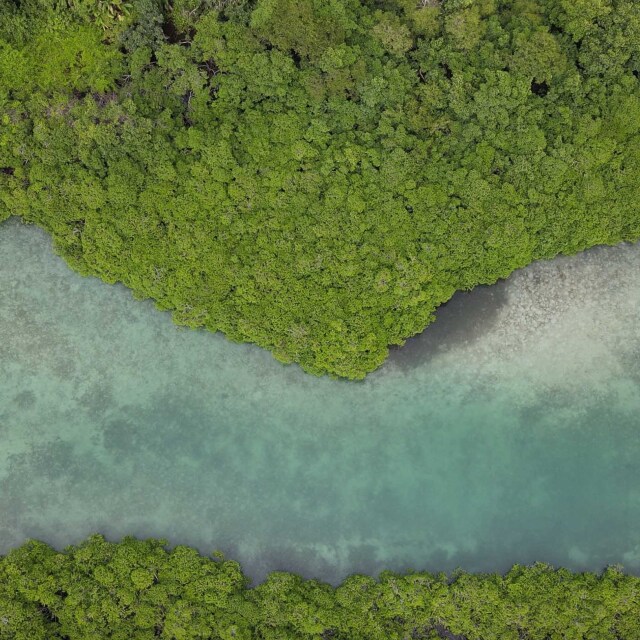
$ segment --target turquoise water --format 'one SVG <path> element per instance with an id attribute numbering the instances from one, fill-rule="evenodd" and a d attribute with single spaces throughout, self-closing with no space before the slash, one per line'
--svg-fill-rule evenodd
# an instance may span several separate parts
<path id="1" fill-rule="evenodd" d="M 640 245 L 593 250 L 576 257 L 535 264 L 495 286 L 459 296 L 443 308 L 435 325 L 392 355 L 387 365 L 360 383 L 315 378 L 281 364 L 255 346 L 233 344 L 221 336 L 177 327 L 149 301 L 135 301 L 126 289 L 76 275 L 52 252 L 50 240 L 41 230 L 9 220 L 0 229 L 0 553 L 33 536 L 62 547 L 98 530 L 113 539 L 129 533 L 193 545 L 206 553 L 219 549 L 242 562 L 247 573 L 259 581 L 268 570 L 287 569 L 333 581 L 355 571 L 374 574 L 384 568 L 503 570 L 513 564 L 540 560 L 577 569 L 599 569 L 608 563 L 622 563 L 630 572 L 640 570 Z"/>

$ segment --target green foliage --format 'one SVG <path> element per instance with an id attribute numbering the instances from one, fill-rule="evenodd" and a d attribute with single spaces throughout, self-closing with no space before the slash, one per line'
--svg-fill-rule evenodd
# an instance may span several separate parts
<path id="1" fill-rule="evenodd" d="M 171 640 L 234 640 L 317 639 L 381 640 L 413 638 L 434 639 L 446 638 L 520 640 L 634 640 L 640 637 L 640 578 L 625 575 L 618 567 L 610 567 L 601 574 L 575 573 L 545 565 L 515 566 L 505 575 L 456 573 L 452 578 L 443 574 L 383 572 L 378 580 L 360 575 L 349 576 L 338 588 L 283 572 L 272 573 L 261 585 L 251 589 L 238 564 L 217 554 L 207 559 L 186 546 L 167 550 L 164 541 L 127 538 L 113 544 L 96 535 L 60 554 L 43 543 L 31 541 L 0 559 L 0 640 L 151 640 L 156 637 Z"/>
<path id="2" fill-rule="evenodd" d="M 139 298 L 151 297 L 180 324 L 223 332 L 233 340 L 254 342 L 312 373 L 361 378 L 384 362 L 390 345 L 399 345 L 433 321 L 433 311 L 457 290 L 494 282 L 533 260 L 640 237 L 640 4 L 632 0 L 442 0 L 178 0 L 174 1 L 0 0 L 0 220 L 13 213 L 51 232 L 57 250 L 75 270 L 129 286 Z"/>

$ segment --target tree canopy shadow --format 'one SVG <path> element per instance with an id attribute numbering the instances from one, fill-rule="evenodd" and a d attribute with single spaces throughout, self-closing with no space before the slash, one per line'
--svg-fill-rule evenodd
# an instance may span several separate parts
<path id="1" fill-rule="evenodd" d="M 436 319 L 421 333 L 408 339 L 403 346 L 391 346 L 387 363 L 401 369 L 412 369 L 421 365 L 438 355 L 456 347 L 474 342 L 487 333 L 497 322 L 501 308 L 506 304 L 508 280 L 502 280 L 493 285 L 481 285 L 468 292 L 457 292 L 450 300 L 439 307 L 435 313 Z"/>

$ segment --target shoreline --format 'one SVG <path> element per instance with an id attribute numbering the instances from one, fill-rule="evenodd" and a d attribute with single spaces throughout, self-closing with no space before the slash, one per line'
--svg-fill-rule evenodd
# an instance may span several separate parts
<path id="1" fill-rule="evenodd" d="M 457 291 L 449 300 L 438 307 L 435 312 L 435 320 L 420 333 L 407 339 L 403 346 L 391 345 L 389 349 L 389 355 L 382 367 L 392 366 L 404 370 L 410 370 L 418 367 L 440 354 L 461 345 L 476 341 L 494 326 L 498 319 L 500 311 L 507 302 L 507 291 L 511 280 L 510 276 L 491 285 L 479 285 L 468 291 Z"/>

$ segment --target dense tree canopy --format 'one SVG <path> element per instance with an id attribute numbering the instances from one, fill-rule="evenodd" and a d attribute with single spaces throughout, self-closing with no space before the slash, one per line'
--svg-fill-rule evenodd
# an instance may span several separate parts
<path id="1" fill-rule="evenodd" d="M 336 588 L 314 580 L 305 581 L 295 575 L 281 572 L 272 573 L 264 583 L 251 589 L 238 564 L 215 554 L 213 560 L 201 556 L 193 549 L 179 546 L 168 552 L 161 541 L 126 538 L 121 543 L 110 543 L 95 535 L 77 547 L 59 553 L 43 543 L 29 542 L 0 559 L 0 640 L 8 640 L 246 640 L 636 640 L 640 635 L 640 578 L 625 575 L 617 568 L 609 568 L 600 575 L 557 570 L 545 565 L 515 566 L 506 574 L 471 575 L 460 572 L 452 576 L 415 573 L 401 575 L 385 572 L 377 580 L 361 575 L 351 576 Z"/>
<path id="2" fill-rule="evenodd" d="M 640 237 L 640 2 L 627 0 L 0 0 L 0 220 L 15 214 L 50 231 L 57 250 L 75 270 L 129 286 L 138 297 L 151 297 L 180 324 L 222 331 L 233 340 L 256 342 L 284 362 L 297 361 L 306 371 L 358 378 L 382 364 L 391 346 L 422 330 L 433 318 L 433 311 L 456 291 L 495 281 L 535 259 Z"/>

